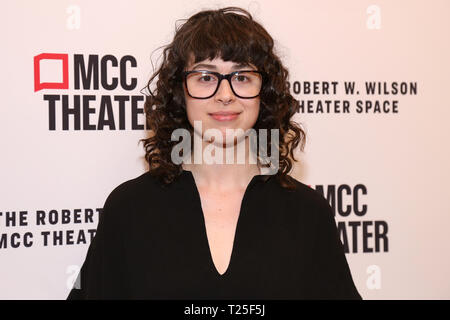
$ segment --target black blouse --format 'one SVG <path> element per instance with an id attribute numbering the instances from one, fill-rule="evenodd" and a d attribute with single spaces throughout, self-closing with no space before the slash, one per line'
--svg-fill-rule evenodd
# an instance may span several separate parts
<path id="1" fill-rule="evenodd" d="M 255 175 L 245 191 L 235 232 L 234 243 L 228 268 L 222 276 L 216 269 L 211 256 L 199 194 L 192 172 L 183 170 L 181 176 L 171 184 L 163 185 L 147 172 L 116 187 L 107 198 L 100 216 L 96 234 L 90 245 L 76 284 L 66 299 L 362 299 L 353 282 L 342 244 L 339 238 L 332 209 L 325 198 L 313 189 L 294 179 L 298 189 L 292 192 L 280 186 L 273 175 Z"/>

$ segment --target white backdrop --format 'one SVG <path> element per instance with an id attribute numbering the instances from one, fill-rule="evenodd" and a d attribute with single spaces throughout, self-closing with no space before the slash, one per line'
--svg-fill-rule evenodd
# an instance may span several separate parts
<path id="1" fill-rule="evenodd" d="M 145 172 L 144 150 L 138 140 L 146 136 L 141 89 L 152 73 L 151 59 L 156 64 L 161 50 L 150 56 L 155 49 L 172 41 L 176 19 L 187 18 L 199 10 L 235 5 L 245 8 L 266 28 L 276 41 L 277 51 L 290 71 L 291 93 L 304 104 L 303 112 L 296 115 L 295 120 L 303 123 L 308 134 L 306 148 L 292 174 L 297 179 L 324 193 L 336 210 L 336 217 L 343 241 L 348 247 L 347 258 L 357 287 L 364 299 L 450 299 L 449 187 L 450 173 L 449 131 L 450 39 L 449 1 L 443 1 L 277 1 L 122 1 L 11 1 L 2 5 L 0 24 L 3 42 L 1 58 L 0 157 L 0 299 L 65 299 L 84 259 L 104 201 L 114 187 Z M 106 75 L 108 84 L 121 75 L 118 66 L 123 58 L 126 85 L 136 78 L 137 86 L 129 91 L 119 86 L 112 90 L 91 83 L 90 89 L 76 89 L 75 72 L 76 61 L 83 61 L 86 67 L 98 58 L 99 76 Z M 44 88 L 36 91 L 36 83 L 61 82 L 62 88 Z M 377 82 L 388 91 L 372 94 L 366 88 Z M 345 91 L 345 83 L 355 82 L 355 94 Z M 318 89 L 334 82 L 337 90 L 326 92 Z M 307 93 L 307 84 L 315 81 L 318 91 Z M 397 95 L 392 92 L 393 82 L 398 84 Z M 409 89 L 405 94 L 400 93 L 401 84 Z M 99 120 L 113 121 L 115 128 Z M 367 100 L 373 106 L 366 112 L 365 108 Z M 101 71 L 102 58 L 108 69 Z M 389 110 L 383 111 L 383 104 L 389 104 Z M 77 115 L 81 127 L 76 131 Z M 56 57 L 44 53 L 63 54 Z M 349 112 L 343 112 L 347 102 Z M 327 113 L 327 100 L 331 107 Z"/>

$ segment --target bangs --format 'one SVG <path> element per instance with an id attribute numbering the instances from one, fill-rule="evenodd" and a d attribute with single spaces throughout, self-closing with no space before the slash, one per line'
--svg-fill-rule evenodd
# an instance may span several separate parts
<path id="1" fill-rule="evenodd" d="M 180 57 L 184 57 L 185 67 L 189 62 L 196 63 L 205 60 L 219 58 L 225 61 L 233 61 L 238 63 L 253 64 L 258 67 L 263 66 L 265 58 L 273 46 L 273 40 L 260 25 L 249 17 L 238 14 L 234 14 L 214 13 L 215 14 L 202 15 L 198 17 L 194 16 L 190 19 L 178 30 L 177 35 L 183 40 L 180 44 L 178 53 Z"/>

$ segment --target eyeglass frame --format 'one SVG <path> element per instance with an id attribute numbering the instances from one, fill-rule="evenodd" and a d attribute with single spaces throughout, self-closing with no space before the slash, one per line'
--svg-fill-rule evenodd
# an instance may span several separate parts
<path id="1" fill-rule="evenodd" d="M 193 70 L 189 71 L 183 71 L 182 73 L 185 87 L 187 92 L 190 97 L 197 99 L 208 99 L 214 96 L 217 92 L 222 80 L 224 79 L 228 80 L 231 89 L 234 95 L 240 98 L 245 99 L 252 99 L 258 97 L 260 94 L 266 77 L 266 73 L 261 71 L 253 70 L 240 70 L 236 71 L 226 74 L 220 74 L 222 73 L 206 70 Z M 187 86 L 187 75 L 194 73 L 199 73 L 199 72 L 208 74 L 212 74 L 218 77 L 219 80 L 216 88 L 210 96 L 201 98 L 197 97 L 191 95 Z M 262 79 L 261 86 L 258 94 L 252 97 L 243 97 L 237 94 L 236 93 L 231 82 L 231 77 L 242 72 L 250 72 L 259 73 Z"/>

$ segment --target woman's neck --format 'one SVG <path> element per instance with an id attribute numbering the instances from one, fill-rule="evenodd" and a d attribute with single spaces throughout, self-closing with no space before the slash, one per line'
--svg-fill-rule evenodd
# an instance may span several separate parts
<path id="1" fill-rule="evenodd" d="M 227 191 L 245 189 L 254 176 L 262 173 L 256 163 L 256 158 L 254 154 L 250 152 L 249 141 L 248 137 L 246 137 L 232 145 L 224 146 L 214 145 L 214 142 L 202 141 L 201 158 L 200 164 L 198 158 L 199 154 L 196 154 L 197 158 L 194 163 L 194 155 L 192 154 L 188 157 L 191 159 L 190 163 L 182 163 L 183 170 L 191 171 L 199 187 L 207 188 L 226 192 Z"/>

